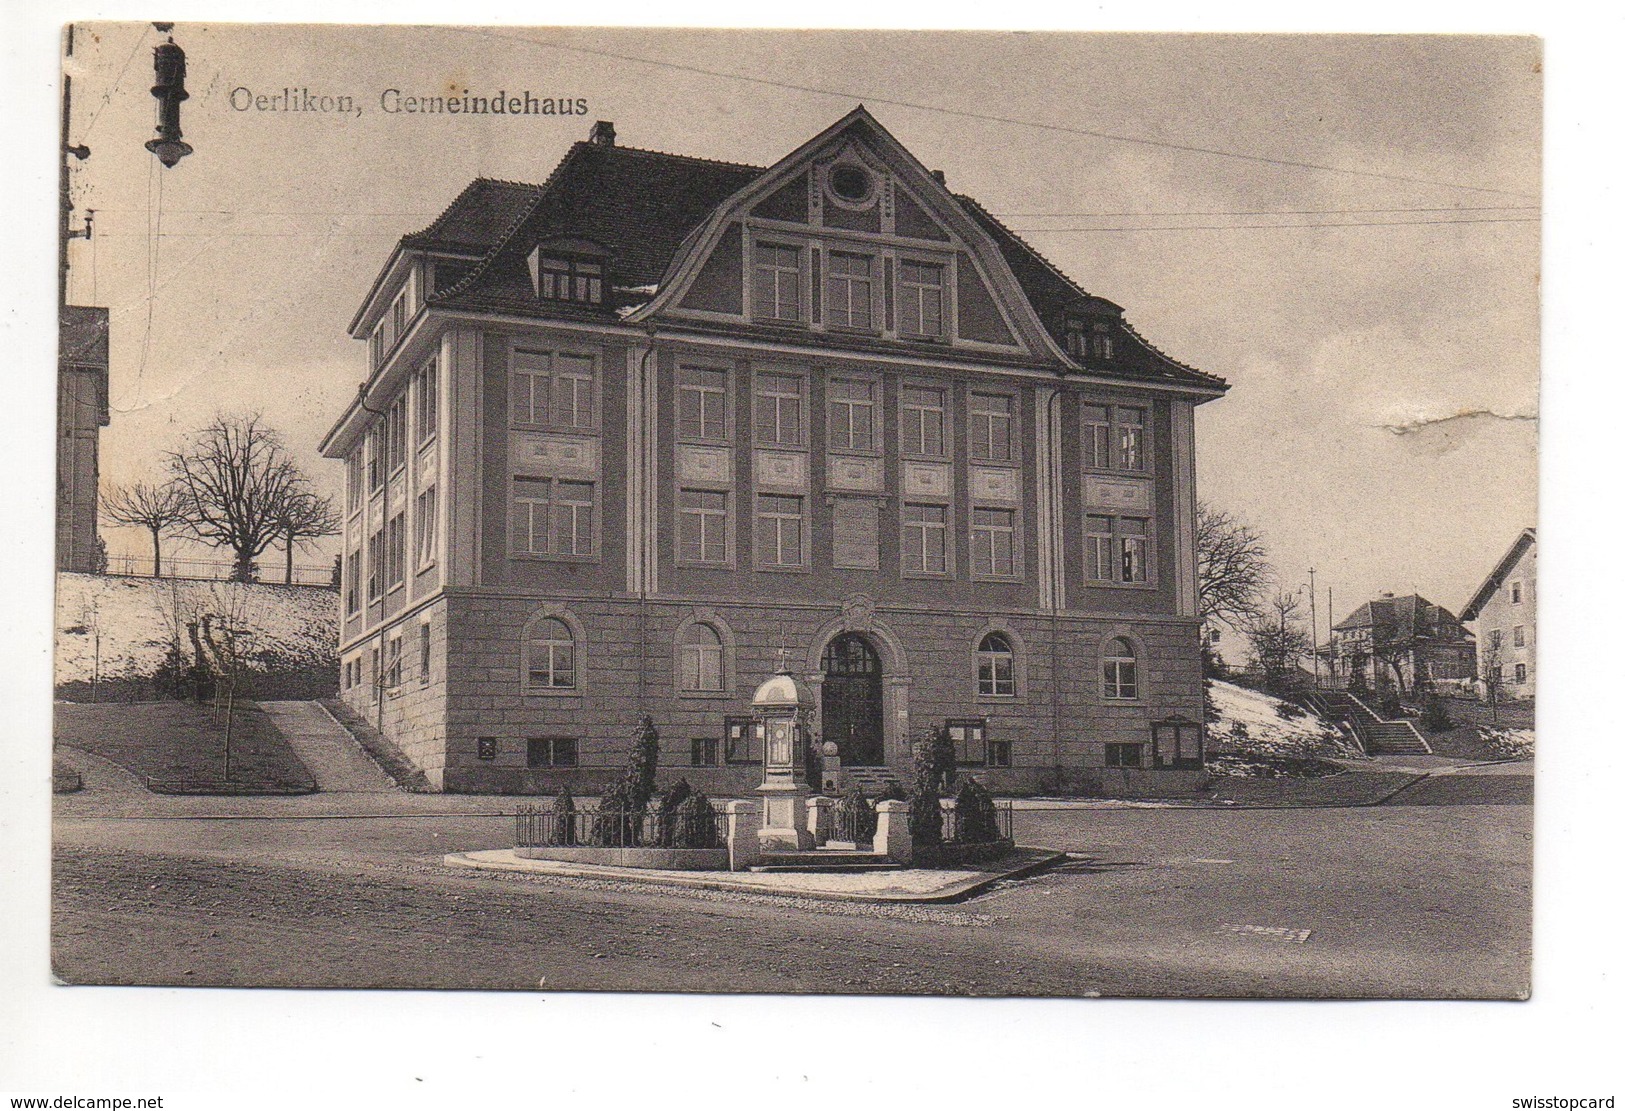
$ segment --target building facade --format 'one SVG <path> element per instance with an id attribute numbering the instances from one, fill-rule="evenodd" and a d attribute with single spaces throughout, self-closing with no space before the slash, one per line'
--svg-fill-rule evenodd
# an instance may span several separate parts
<path id="1" fill-rule="evenodd" d="M 1477 646 L 1479 689 L 1484 698 L 1507 699 L 1532 699 L 1535 695 L 1536 632 L 1536 530 L 1526 527 L 1462 610 L 1462 620 L 1474 623 Z"/>
<path id="2" fill-rule="evenodd" d="M 1362 605 L 1332 629 L 1331 643 L 1322 650 L 1333 686 L 1363 688 L 1411 693 L 1424 688 L 1443 690 L 1470 689 L 1475 674 L 1473 638 L 1454 614 L 1418 595 L 1398 596 L 1387 593 Z"/>
<path id="3" fill-rule="evenodd" d="M 371 344 L 370 378 L 322 444 L 347 467 L 342 692 L 444 790 L 524 792 L 601 783 L 618 769 L 640 712 L 652 714 L 662 733 L 662 760 L 708 791 L 746 790 L 759 782 L 761 751 L 749 725 L 749 694 L 785 658 L 815 692 L 815 734 L 838 744 L 844 764 L 906 769 L 913 733 L 947 724 L 962 760 L 1004 791 L 1176 780 L 1201 766 L 1202 693 L 1195 571 L 1194 406 L 1224 393 L 1224 381 L 1172 361 L 1137 335 L 1114 304 L 1084 292 L 969 198 L 955 195 L 860 107 L 768 169 L 624 148 L 602 122 L 537 186 L 478 179 L 425 231 L 402 238 L 351 327 Z"/>
<path id="4" fill-rule="evenodd" d="M 103 550 L 98 531 L 99 431 L 109 424 L 108 387 L 109 359 L 107 308 L 65 305 L 60 309 L 59 348 L 56 531 L 57 569 L 66 571 L 97 572 L 103 569 Z"/>

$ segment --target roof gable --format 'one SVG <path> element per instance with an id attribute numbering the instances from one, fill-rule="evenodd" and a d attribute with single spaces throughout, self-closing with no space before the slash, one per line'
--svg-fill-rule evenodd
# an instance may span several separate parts
<path id="1" fill-rule="evenodd" d="M 1474 620 L 1508 576 L 1518 565 L 1526 553 L 1536 545 L 1536 529 L 1525 527 L 1461 611 L 1461 621 Z"/>
<path id="2" fill-rule="evenodd" d="M 673 259 L 656 297 L 631 319 L 680 319 L 716 311 L 695 308 L 688 297 L 691 284 L 705 271 L 711 255 L 735 227 L 746 240 L 736 279 L 747 298 L 738 316 L 756 325 L 768 318 L 750 303 L 748 273 L 753 244 L 768 239 L 807 249 L 799 281 L 807 286 L 795 328 L 823 331 L 828 317 L 819 304 L 821 269 L 834 252 L 853 252 L 871 260 L 874 288 L 900 281 L 898 269 L 906 257 L 943 268 L 945 317 L 959 307 L 957 326 L 945 331 L 962 346 L 984 345 L 1035 361 L 1067 361 L 1039 320 L 993 239 L 928 171 L 861 106 L 762 173 L 716 208 L 685 251 Z M 876 320 L 871 331 L 898 339 L 902 327 Z"/>

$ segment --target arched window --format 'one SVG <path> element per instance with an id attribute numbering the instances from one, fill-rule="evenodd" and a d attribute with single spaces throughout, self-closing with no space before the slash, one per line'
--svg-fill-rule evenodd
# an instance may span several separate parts
<path id="1" fill-rule="evenodd" d="M 681 690 L 689 692 L 720 692 L 725 689 L 723 647 L 723 641 L 717 630 L 708 624 L 697 622 L 687 626 L 682 633 L 679 654 L 679 683 Z"/>
<path id="2" fill-rule="evenodd" d="M 557 618 L 549 617 L 537 621 L 531 629 L 527 646 L 528 688 L 535 690 L 574 690 L 577 685 L 575 638 L 569 626 Z"/>
<path id="3" fill-rule="evenodd" d="M 1004 633 L 990 632 L 983 637 L 978 646 L 976 654 L 977 683 L 979 695 L 997 697 L 1014 697 L 1016 693 L 1015 653 L 1008 637 Z"/>
<path id="4" fill-rule="evenodd" d="M 1138 698 L 1137 662 L 1133 645 L 1124 637 L 1115 637 L 1106 642 L 1103 657 L 1103 694 L 1106 699 L 1131 700 Z"/>

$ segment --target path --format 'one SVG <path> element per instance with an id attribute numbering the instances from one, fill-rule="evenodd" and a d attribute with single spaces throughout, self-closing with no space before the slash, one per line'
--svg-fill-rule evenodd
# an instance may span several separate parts
<path id="1" fill-rule="evenodd" d="M 345 729 L 341 726 L 317 703 L 300 701 L 268 701 L 260 704 L 272 724 L 282 735 L 316 780 L 319 790 L 324 792 L 395 793 L 399 789 Z"/>

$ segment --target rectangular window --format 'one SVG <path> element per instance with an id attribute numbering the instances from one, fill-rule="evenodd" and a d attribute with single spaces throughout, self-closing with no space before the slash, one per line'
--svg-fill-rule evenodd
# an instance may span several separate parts
<path id="1" fill-rule="evenodd" d="M 382 447 L 383 423 L 375 424 L 368 432 L 365 446 L 368 487 L 369 491 L 379 491 L 383 483 L 383 462 Z"/>
<path id="2" fill-rule="evenodd" d="M 405 579 L 405 516 L 404 511 L 394 515 L 390 520 L 386 532 L 385 551 L 386 583 L 388 589 L 393 589 L 403 584 Z"/>
<path id="3" fill-rule="evenodd" d="M 903 570 L 910 573 L 927 574 L 945 574 L 947 570 L 947 506 L 909 503 L 904 505 L 903 524 Z"/>
<path id="4" fill-rule="evenodd" d="M 398 632 L 391 635 L 388 640 L 388 650 L 386 658 L 386 670 L 385 687 L 394 688 L 401 686 L 402 670 L 402 636 Z"/>
<path id="5" fill-rule="evenodd" d="M 1516 581 L 1510 584 L 1510 600 L 1512 604 L 1521 604 L 1522 600 L 1522 583 Z"/>
<path id="6" fill-rule="evenodd" d="M 1086 518 L 1085 552 L 1088 579 L 1095 582 L 1148 583 L 1151 553 L 1150 520 L 1143 518 L 1117 517 L 1090 514 Z"/>
<path id="7" fill-rule="evenodd" d="M 353 514 L 359 510 L 362 503 L 365 460 L 365 446 L 356 448 L 346 460 L 346 504 L 348 512 Z"/>
<path id="8" fill-rule="evenodd" d="M 418 627 L 418 675 L 421 684 L 427 685 L 430 679 L 431 641 L 431 626 L 427 623 L 420 623 Z"/>
<path id="9" fill-rule="evenodd" d="M 988 744 L 988 767 L 1003 767 L 1007 768 L 1012 766 L 1012 746 L 1009 740 L 990 740 Z"/>
<path id="10" fill-rule="evenodd" d="M 799 376 L 765 373 L 757 376 L 755 387 L 755 436 L 757 444 L 785 446 L 803 446 L 804 440 L 802 424 L 803 396 L 803 381 Z"/>
<path id="11" fill-rule="evenodd" d="M 906 454 L 940 458 L 945 455 L 946 435 L 946 393 L 940 388 L 904 387 L 901 396 L 901 451 Z"/>
<path id="12" fill-rule="evenodd" d="M 728 558 L 728 493 L 721 491 L 684 489 L 679 492 L 679 555 L 683 561 L 698 563 L 725 563 Z"/>
<path id="13" fill-rule="evenodd" d="M 1106 658 L 1103 665 L 1103 693 L 1105 698 L 1111 700 L 1134 700 L 1138 698 L 1137 674 L 1137 660 L 1120 658 Z"/>
<path id="14" fill-rule="evenodd" d="M 724 718 L 724 759 L 729 765 L 759 763 L 761 759 L 762 742 L 758 729 L 758 724 L 751 715 L 729 715 Z"/>
<path id="15" fill-rule="evenodd" d="M 564 737 L 527 738 L 527 766 L 532 768 L 549 767 L 576 767 L 578 762 L 577 745 L 576 738 Z"/>
<path id="16" fill-rule="evenodd" d="M 759 319 L 797 321 L 801 319 L 800 302 L 801 250 L 795 247 L 761 243 L 755 246 L 755 278 L 753 302 L 754 316 Z"/>
<path id="17" fill-rule="evenodd" d="M 367 551 L 368 601 L 375 601 L 382 596 L 383 570 L 385 552 L 384 529 L 379 529 L 371 534 L 368 540 Z"/>
<path id="18" fill-rule="evenodd" d="M 588 304 L 602 303 L 603 281 L 603 266 L 599 262 L 559 257 L 542 256 L 539 262 L 537 277 L 539 285 L 538 294 L 542 299 L 566 301 Z"/>
<path id="19" fill-rule="evenodd" d="M 582 481 L 517 477 L 513 481 L 513 549 L 519 553 L 582 557 L 593 555 L 594 548 L 595 483 Z"/>
<path id="20" fill-rule="evenodd" d="M 943 270 L 941 266 L 905 261 L 900 263 L 898 302 L 898 330 L 902 335 L 935 338 L 943 336 Z"/>
<path id="21" fill-rule="evenodd" d="M 1489 645 L 1491 649 L 1498 649 L 1502 647 L 1503 639 L 1503 630 L 1496 629 L 1489 632 Z"/>
<path id="22" fill-rule="evenodd" d="M 829 415 L 829 449 L 835 451 L 875 451 L 878 446 L 876 439 L 876 384 L 868 381 L 833 379 L 829 385 L 828 405 Z"/>
<path id="23" fill-rule="evenodd" d="M 971 554 L 973 574 L 992 576 L 1009 576 L 1015 574 L 1015 512 L 1011 509 L 977 507 L 972 509 Z"/>
<path id="24" fill-rule="evenodd" d="M 825 323 L 836 326 L 863 329 L 872 328 L 874 282 L 873 277 L 873 259 L 869 256 L 839 252 L 829 252 L 825 280 L 824 315 Z"/>
<path id="25" fill-rule="evenodd" d="M 711 767 L 719 765 L 719 740 L 713 737 L 691 738 L 690 762 L 693 767 Z"/>
<path id="26" fill-rule="evenodd" d="M 1112 467 L 1111 445 L 1112 441 L 1110 411 L 1109 406 L 1083 405 L 1082 410 L 1082 430 L 1085 466 L 1092 469 L 1106 470 Z"/>
<path id="27" fill-rule="evenodd" d="M 876 499 L 863 497 L 836 497 L 833 508 L 833 565 L 837 568 L 862 569 L 879 569 L 879 504 Z"/>
<path id="28" fill-rule="evenodd" d="M 352 614 L 358 613 L 360 609 L 361 550 L 357 548 L 350 553 L 347 562 L 346 597 L 347 613 Z"/>
<path id="29" fill-rule="evenodd" d="M 1521 684 L 1527 681 L 1527 664 L 1519 663 L 1514 666 L 1514 681 Z"/>
<path id="30" fill-rule="evenodd" d="M 1525 647 L 1525 626 L 1519 625 L 1512 628 L 1512 643 L 1513 647 Z"/>
<path id="31" fill-rule="evenodd" d="M 945 723 L 950 739 L 954 746 L 956 763 L 960 765 L 984 765 L 987 761 L 986 738 L 986 718 L 969 719 L 949 719 Z"/>
<path id="32" fill-rule="evenodd" d="M 510 377 L 510 415 L 512 424 L 543 426 L 564 429 L 592 429 L 596 427 L 593 360 L 586 356 L 531 350 L 517 347 L 513 349 Z"/>
<path id="33" fill-rule="evenodd" d="M 678 436 L 683 440 L 723 441 L 727 440 L 727 371 L 720 369 L 697 367 L 682 367 L 679 372 L 678 399 Z"/>
<path id="34" fill-rule="evenodd" d="M 972 392 L 970 396 L 970 450 L 972 458 L 982 461 L 1007 462 L 1012 459 L 1012 442 L 1013 400 L 1010 396 Z"/>
<path id="35" fill-rule="evenodd" d="M 415 517 L 415 552 L 416 566 L 421 568 L 433 563 L 436 557 L 437 537 L 437 487 L 430 486 L 420 491 L 417 499 Z"/>
<path id="36" fill-rule="evenodd" d="M 406 422 L 407 400 L 404 392 L 391 404 L 387 413 L 384 427 L 385 433 L 384 440 L 386 467 L 386 473 L 391 474 L 404 465 L 406 454 Z"/>
<path id="37" fill-rule="evenodd" d="M 798 567 L 803 566 L 803 498 L 799 496 L 760 494 L 757 499 L 755 550 L 758 563 L 765 566 Z"/>
<path id="38" fill-rule="evenodd" d="M 431 359 L 418 373 L 415 387 L 416 409 L 415 413 L 417 442 L 421 447 L 436 435 L 438 423 L 438 366 L 436 360 Z"/>
<path id="39" fill-rule="evenodd" d="M 1084 404 L 1082 408 L 1082 432 L 1085 466 L 1090 469 L 1138 472 L 1148 469 L 1145 434 L 1146 411 L 1143 407 Z"/>
<path id="40" fill-rule="evenodd" d="M 1143 745 L 1139 743 L 1106 743 L 1105 748 L 1105 766 L 1111 768 L 1140 768 L 1142 764 L 1142 753 Z"/>

